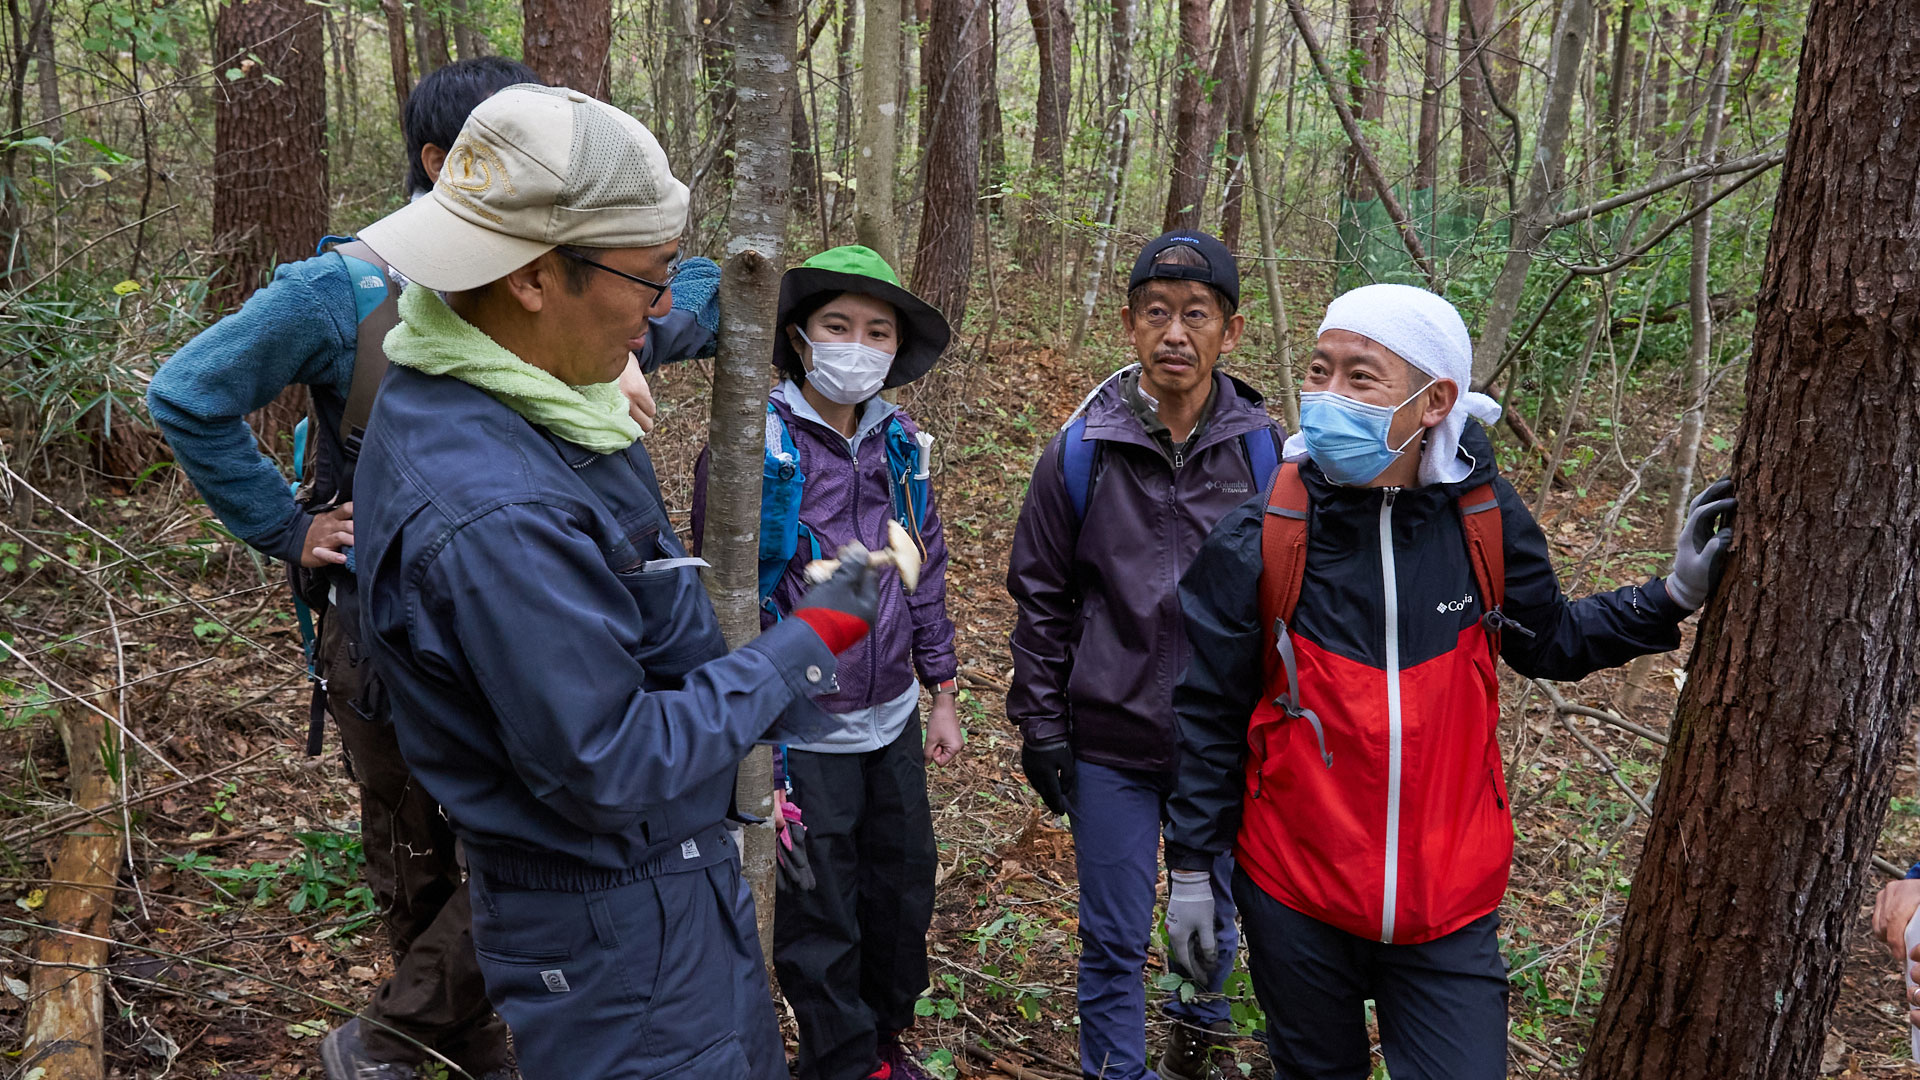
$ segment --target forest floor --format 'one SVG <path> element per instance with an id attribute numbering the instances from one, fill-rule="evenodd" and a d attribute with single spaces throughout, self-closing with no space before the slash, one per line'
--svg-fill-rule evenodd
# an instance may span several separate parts
<path id="1" fill-rule="evenodd" d="M 130 808 L 132 846 L 115 901 L 106 1041 L 114 1077 L 318 1077 L 317 1038 L 377 985 L 387 967 L 385 944 L 358 884 L 357 799 L 332 735 L 320 759 L 303 755 L 307 702 L 297 630 L 277 572 L 216 531 L 170 470 L 130 489 L 96 479 L 59 497 L 72 519 L 41 502 L 31 519 L 17 511 L 0 544 L 0 606 L 11 645 L 40 669 L 0 665 L 9 710 L 0 719 L 0 1049 L 0 1080 L 16 1077 L 33 930 L 46 894 L 48 858 L 64 827 L 66 756 L 47 718 L 61 705 L 59 688 L 123 685 L 133 729 L 194 782 Z M 992 1076 L 978 1049 L 1044 1077 L 1075 1074 L 1075 874 L 1070 836 L 1025 789 L 1003 707 L 1014 609 L 1003 588 L 1008 546 L 1033 457 L 1090 387 L 1125 358 L 1105 332 L 1076 360 L 1061 354 L 1060 300 L 1050 314 L 1026 321 L 975 316 L 964 356 L 907 393 L 905 404 L 939 438 L 937 488 L 951 552 L 949 607 L 959 630 L 965 756 L 930 775 L 940 859 L 930 987 L 915 1035 L 941 1073 Z M 1643 799 L 1658 776 L 1660 746 L 1611 724 L 1555 712 L 1547 693 L 1504 671 L 1502 739 L 1518 835 L 1512 884 L 1502 911 L 1502 940 L 1511 970 L 1511 1074 L 1571 1077 L 1606 982 L 1609 956 L 1644 830 Z M 1616 456 L 1601 422 L 1576 423 L 1571 485 L 1550 495 L 1539 515 L 1570 593 L 1583 595 L 1660 571 L 1664 478 L 1654 466 L 1639 497 L 1620 496 L 1659 435 L 1638 419 L 1679 415 L 1677 376 L 1627 385 L 1590 411 L 1626 415 Z M 1827 1075 L 1910 1074 L 1897 967 L 1868 931 L 1874 880 L 1850 925 L 1845 987 L 1833 1023 Z M 670 507 L 683 510 L 705 417 L 706 367 L 692 364 L 656 379 L 663 424 L 650 441 Z M 1908 763 L 1880 851 L 1899 864 L 1920 852 L 1920 802 Z M 1625 717 L 1659 733 L 1668 727 L 1685 649 L 1657 660 L 1649 689 Z M 1234 979 L 1241 1059 L 1253 1077 L 1271 1075 L 1254 1032 L 1260 1016 L 1243 979 Z M 1569 702 L 1610 709 L 1622 698 L 1621 672 L 1555 688 Z M 1524 494 L 1538 491 L 1542 463 L 1501 432 L 1501 464 Z M 1702 476 L 1723 472 L 1737 417 L 1727 409 L 1712 416 Z M 176 779 L 147 760 L 130 779 L 135 793 L 156 793 Z M 1273 385 L 1274 363 L 1246 356 L 1232 368 L 1257 385 Z M 117 647 L 94 580 L 116 595 Z M 1147 977 L 1156 1000 L 1171 992 L 1157 958 Z M 1312 303 L 1299 301 L 1294 324 L 1311 327 Z M 1325 295 L 1325 283 L 1303 281 L 1301 296 Z"/>

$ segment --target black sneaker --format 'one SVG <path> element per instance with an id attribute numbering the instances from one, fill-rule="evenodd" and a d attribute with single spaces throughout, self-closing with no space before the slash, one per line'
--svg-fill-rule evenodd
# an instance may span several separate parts
<path id="1" fill-rule="evenodd" d="M 328 1080 L 416 1080 L 416 1070 L 409 1064 L 378 1061 L 371 1056 L 366 1047 L 359 1017 L 354 1017 L 328 1034 L 321 1043 L 321 1059 Z"/>
<path id="2" fill-rule="evenodd" d="M 1238 1075 L 1231 1052 L 1225 1044 L 1232 1036 L 1231 1024 L 1221 1021 L 1203 1028 L 1179 1021 L 1174 1021 L 1156 1070 L 1164 1080 L 1227 1080 Z"/>

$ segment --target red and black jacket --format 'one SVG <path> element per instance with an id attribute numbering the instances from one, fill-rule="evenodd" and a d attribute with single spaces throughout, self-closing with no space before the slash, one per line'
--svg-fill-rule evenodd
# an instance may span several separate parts
<path id="1" fill-rule="evenodd" d="M 1513 669 L 1526 676 L 1568 681 L 1679 644 L 1678 624 L 1689 614 L 1668 598 L 1662 580 L 1569 602 L 1560 591 L 1545 540 L 1521 497 L 1494 471 L 1492 446 L 1476 424 L 1469 424 L 1461 446 L 1477 463 L 1467 480 L 1404 490 L 1334 486 L 1308 461 L 1301 466 L 1309 498 L 1306 564 L 1290 629 L 1301 686 L 1298 705 L 1321 721 L 1325 746 L 1307 721 L 1276 708 L 1264 654 L 1274 641 L 1259 612 L 1265 493 L 1230 513 L 1213 529 L 1179 588 L 1192 659 L 1173 695 L 1182 751 L 1166 829 L 1167 863 L 1173 869 L 1203 869 L 1229 847 L 1249 877 L 1277 901 L 1353 934 L 1390 943 L 1419 943 L 1440 937 L 1498 908 L 1507 883 L 1513 838 L 1496 729 L 1500 713 L 1492 643 Z M 1506 632 L 1490 635 L 1455 501 L 1481 484 L 1491 484 L 1498 497 L 1504 539 Z"/>

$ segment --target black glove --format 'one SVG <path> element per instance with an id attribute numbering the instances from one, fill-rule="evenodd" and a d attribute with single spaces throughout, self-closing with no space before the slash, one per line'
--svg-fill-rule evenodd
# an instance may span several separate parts
<path id="1" fill-rule="evenodd" d="M 803 892 L 813 891 L 817 883 L 815 875 L 811 869 L 806 846 L 806 827 L 803 822 L 801 808 L 789 801 L 782 804 L 782 820 L 776 827 L 776 852 L 777 870 L 781 880 L 791 889 Z"/>
<path id="2" fill-rule="evenodd" d="M 1051 812 L 1057 815 L 1067 814 L 1076 788 L 1077 766 L 1068 740 L 1063 738 L 1028 743 L 1023 746 L 1021 758 L 1023 770 L 1029 784 Z"/>
<path id="3" fill-rule="evenodd" d="M 880 573 L 868 565 L 866 548 L 856 544 L 843 548 L 839 555 L 840 565 L 826 581 L 810 589 L 797 603 L 793 615 L 812 627 L 833 653 L 839 654 L 868 634 L 877 615 Z"/>
<path id="4" fill-rule="evenodd" d="M 1730 479 L 1723 478 L 1702 492 L 1692 501 L 1676 553 L 1674 567 L 1666 582 L 1668 595 L 1681 607 L 1693 612 L 1703 605 L 1714 591 L 1723 572 L 1737 504 Z"/>

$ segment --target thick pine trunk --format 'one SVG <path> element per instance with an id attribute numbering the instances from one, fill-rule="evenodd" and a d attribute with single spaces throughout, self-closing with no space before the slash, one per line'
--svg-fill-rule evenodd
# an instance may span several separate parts
<path id="1" fill-rule="evenodd" d="M 712 566 L 704 578 L 728 643 L 736 648 L 759 633 L 757 566 L 761 464 L 768 357 L 772 354 L 778 285 L 783 269 L 789 191 L 792 74 L 798 0 L 733 0 L 727 37 L 733 46 L 732 82 L 739 91 L 733 113 L 734 184 L 721 286 L 722 321 L 714 366 L 709 438 L 715 482 L 708 490 L 704 556 Z M 742 850 L 743 872 L 755 895 L 763 949 L 770 955 L 775 862 L 771 827 L 746 829 Z M 772 767 L 767 749 L 757 747 L 739 768 L 735 798 L 740 809 L 770 822 L 772 809 Z"/>
<path id="2" fill-rule="evenodd" d="M 234 309 L 268 279 L 274 266 L 307 258 L 328 228 L 324 9 L 296 0 L 239 0 L 221 9 L 216 23 L 217 55 L 249 57 L 240 63 L 241 78 L 221 81 L 217 97 L 212 223 L 216 242 L 226 252 L 225 269 L 214 300 L 218 308 Z M 277 450 L 304 410 L 305 391 L 290 388 L 250 419 L 265 446 Z"/>
<path id="3" fill-rule="evenodd" d="M 1205 107 L 1203 81 L 1207 58 L 1211 0 L 1178 0 L 1179 30 L 1175 91 L 1171 180 L 1163 220 L 1163 229 L 1194 228 L 1199 224 L 1206 182 L 1209 147 L 1205 141 Z"/>
<path id="4" fill-rule="evenodd" d="M 1071 52 L 1073 28 L 1065 0 L 1027 0 L 1027 7 L 1037 45 L 1038 67 L 1038 91 L 1029 189 L 1032 195 L 1016 241 L 1015 258 L 1023 266 L 1040 276 L 1052 274 L 1058 254 L 1059 201 L 1065 184 L 1065 134 L 1071 94 Z"/>
<path id="5" fill-rule="evenodd" d="M 957 328 L 963 321 L 969 291 L 980 174 L 980 112 L 978 67 L 985 42 L 988 0 L 951 0 L 934 5 L 923 49 L 923 63 L 930 92 L 922 107 L 931 112 L 922 166 L 925 195 L 911 278 L 911 291 L 938 307 Z"/>
<path id="6" fill-rule="evenodd" d="M 565 86 L 610 101 L 611 0 L 522 0 L 523 61 L 550 84 Z"/>
<path id="7" fill-rule="evenodd" d="M 1741 502 L 1731 566 L 1702 623 L 1659 784 L 1660 794 L 1616 948 L 1613 976 L 1582 1071 L 1586 1080 L 1711 1076 L 1725 1080 L 1808 1077 L 1818 1073 L 1828 1022 L 1839 992 L 1846 930 L 1856 921 L 1912 709 L 1920 699 L 1920 472 L 1920 298 L 1910 272 L 1920 259 L 1920 39 L 1920 10 L 1907 0 L 1830 0 L 1812 7 L 1800 64 L 1798 89 L 1758 303 L 1744 419 L 1732 466 Z"/>

